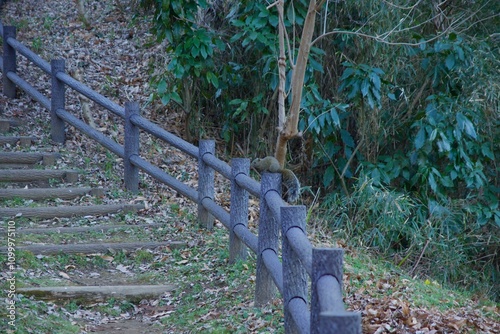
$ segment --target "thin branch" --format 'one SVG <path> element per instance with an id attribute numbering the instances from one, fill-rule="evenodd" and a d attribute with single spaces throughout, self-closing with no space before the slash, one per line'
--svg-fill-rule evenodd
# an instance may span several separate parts
<path id="1" fill-rule="evenodd" d="M 344 168 L 340 177 L 343 178 L 347 169 L 352 161 L 355 155 L 359 149 L 362 144 L 364 140 L 365 139 L 361 139 L 360 141 L 353 152 L 352 153 L 349 159 L 344 167 Z"/>
<path id="2" fill-rule="evenodd" d="M 419 4 L 417 3 L 409 7 L 405 7 L 397 5 L 391 2 L 384 0 L 381 1 L 392 7 L 394 7 L 403 10 L 411 10 L 417 6 Z"/>
<path id="3" fill-rule="evenodd" d="M 431 240 L 429 239 L 428 238 L 419 257 L 417 261 L 411 270 L 410 269 L 409 275 L 411 276 L 416 269 L 422 258 L 425 252 L 427 247 L 429 244 Z"/>
<path id="4" fill-rule="evenodd" d="M 330 162 L 331 166 L 332 166 L 339 177 L 343 190 L 348 198 L 349 196 L 350 198 L 350 194 L 347 188 L 347 186 L 340 172 L 331 158 L 327 153 L 324 147 L 321 142 L 318 142 L 319 145 L 324 154 L 328 159 Z"/>
<path id="5" fill-rule="evenodd" d="M 314 45 L 318 40 L 331 35 L 340 34 L 353 35 L 368 38 L 388 45 L 411 46 L 419 46 L 426 43 L 436 40 L 447 34 L 449 28 L 443 32 L 439 34 L 434 37 L 429 39 L 422 42 L 417 42 L 413 43 L 409 42 L 390 42 L 378 36 L 371 35 L 363 33 L 350 31 L 340 30 L 331 31 L 316 38 L 310 45 Z"/>

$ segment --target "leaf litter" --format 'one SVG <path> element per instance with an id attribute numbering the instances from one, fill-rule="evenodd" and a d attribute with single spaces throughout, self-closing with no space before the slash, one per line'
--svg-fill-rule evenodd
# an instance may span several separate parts
<path id="1" fill-rule="evenodd" d="M 246 262 L 241 269 L 248 273 L 246 282 L 232 282 L 227 273 L 231 267 L 215 252 L 224 247 L 228 240 L 219 240 L 220 246 L 211 245 L 207 232 L 193 232 L 189 218 L 196 214 L 196 206 L 148 176 L 144 176 L 142 183 L 148 185 L 141 198 L 130 199 L 147 204 L 142 216 L 135 217 L 136 223 L 164 221 L 174 215 L 178 217 L 165 231 L 167 236 L 181 238 L 187 242 L 188 248 L 176 253 L 167 247 L 152 252 L 152 260 L 142 264 L 123 264 L 118 261 L 119 254 L 87 254 L 88 260 L 98 257 L 105 263 L 102 268 L 79 270 L 78 266 L 62 267 L 47 264 L 42 268 L 19 268 L 19 274 L 32 279 L 48 275 L 63 280 L 91 280 L 105 282 L 115 272 L 134 275 L 175 269 L 186 291 L 168 292 L 158 299 L 142 301 L 136 304 L 111 306 L 115 312 L 99 311 L 104 306 L 110 307 L 110 302 L 85 305 L 72 309 L 47 302 L 46 314 L 63 314 L 81 327 L 81 332 L 134 333 L 184 332 L 178 325 L 165 326 L 165 320 L 179 315 L 178 311 L 185 303 L 185 296 L 195 300 L 184 312 L 196 313 L 198 308 L 210 308 L 208 312 L 200 315 L 186 326 L 204 331 L 211 331 L 222 323 L 229 332 L 234 332 L 267 333 L 280 332 L 282 321 L 281 301 L 277 299 L 261 310 L 254 309 L 251 293 L 255 280 L 252 269 Z M 87 0 L 88 17 L 92 25 L 87 30 L 79 19 L 75 3 L 61 0 L 38 1 L 20 0 L 5 4 L 2 15 L 3 24 L 28 25 L 18 30 L 18 40 L 32 48 L 37 44 L 37 52 L 45 59 L 66 58 L 68 73 L 80 67 L 84 83 L 122 106 L 128 100 L 139 101 L 144 115 L 177 135 L 182 134 L 182 115 L 149 100 L 150 90 L 150 64 L 163 64 L 165 57 L 161 45 L 146 45 L 152 38 L 149 23 L 139 17 L 133 17 L 135 1 L 124 0 L 108 1 Z M 362 312 L 363 333 L 500 333 L 500 312 L 498 304 L 481 306 L 480 300 L 471 300 L 468 304 L 449 307 L 444 311 L 422 307 L 413 300 L 415 295 L 422 292 L 412 290 L 410 281 L 394 273 L 384 277 L 360 277 L 346 264 L 344 282 L 344 300 L 349 310 Z M 110 160 L 109 153 L 70 127 L 66 130 L 68 138 L 65 148 L 49 145 L 44 148 L 49 152 L 63 152 L 62 159 L 54 168 L 78 167 L 88 172 L 94 186 L 105 186 L 124 173 L 117 157 L 107 172 L 97 167 Z M 191 186 L 197 186 L 196 161 L 144 134 L 141 138 L 141 151 L 149 153 L 152 161 Z M 34 135 L 44 142 L 50 142 L 47 129 L 49 113 L 23 94 L 20 99 L 12 100 L 0 97 L 4 115 L 27 119 Z M 92 103 L 93 116 L 99 129 L 119 141 L 123 143 L 123 128 L 114 116 Z M 19 56 L 20 72 L 29 73 L 29 81 L 48 96 L 50 86 L 48 77 Z M 81 115 L 80 102 L 77 94 L 68 91 L 66 109 L 77 115 Z M 191 267 L 196 267 L 206 280 L 188 283 L 192 278 Z M 219 191 L 216 199 L 228 207 L 227 191 Z M 79 226 L 78 221 L 62 219 L 56 223 L 66 226 Z M 243 320 L 241 325 L 222 320 L 231 315 Z M 127 196 L 119 190 L 116 199 L 102 199 L 111 203 Z M 84 197 L 74 200 L 80 204 L 91 203 L 91 197 Z M 258 212 L 253 204 L 250 215 L 255 222 Z M 222 190 L 228 190 L 227 183 L 219 180 L 217 184 Z M 444 303 L 453 302 L 454 296 L 450 296 Z M 228 299 L 242 301 L 238 303 L 227 303 Z M 47 220 L 44 225 L 51 226 L 55 222 Z M 195 253 L 194 248 L 206 249 Z M 40 148 L 31 146 L 28 151 Z M 189 291 L 199 289 L 199 294 Z M 151 324 L 163 324 L 156 327 Z"/>

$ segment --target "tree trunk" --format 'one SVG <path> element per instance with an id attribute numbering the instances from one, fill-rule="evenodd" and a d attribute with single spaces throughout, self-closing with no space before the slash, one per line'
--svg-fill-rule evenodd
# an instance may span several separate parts
<path id="1" fill-rule="evenodd" d="M 283 167 L 287 151 L 287 141 L 299 135 L 298 129 L 298 125 L 303 88 L 305 73 L 311 46 L 312 39 L 314 31 L 316 14 L 318 7 L 316 0 L 310 0 L 308 11 L 305 21 L 297 58 L 292 77 L 292 103 L 283 129 L 280 129 L 279 135 L 277 141 L 275 156 Z M 280 22 L 280 26 L 284 23 Z"/>

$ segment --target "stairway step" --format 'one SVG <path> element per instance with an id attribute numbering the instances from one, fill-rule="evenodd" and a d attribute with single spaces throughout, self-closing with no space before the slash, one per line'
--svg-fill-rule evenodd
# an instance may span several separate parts
<path id="1" fill-rule="evenodd" d="M 101 197 L 104 195 L 105 189 L 101 188 L 79 187 L 74 187 L 70 188 L 33 188 L 11 189 L 0 189 L 0 199 L 23 198 L 23 199 L 42 200 L 51 198 L 70 199 L 76 198 L 88 194 L 92 196 Z"/>
<path id="2" fill-rule="evenodd" d="M 19 120 L 13 119 L 9 119 L 1 118 L 0 121 L 0 133 L 4 133 L 9 132 L 10 128 L 15 127 L 16 127 L 22 124 L 23 123 Z"/>
<path id="3" fill-rule="evenodd" d="M 36 139 L 35 137 L 31 136 L 0 136 L 0 145 L 8 144 L 13 145 L 17 144 L 19 142 L 20 146 L 23 147 L 29 147 Z"/>
<path id="4" fill-rule="evenodd" d="M 0 217 L 14 217 L 19 215 L 26 218 L 37 218 L 41 219 L 60 218 L 65 218 L 79 216 L 91 216 L 104 215 L 121 211 L 124 212 L 136 212 L 139 210 L 144 209 L 144 205 L 140 204 L 117 204 L 113 205 L 103 205 L 81 206 L 64 206 L 42 207 L 31 207 L 23 208 L 25 207 L 11 208 L 0 208 Z"/>
<path id="5" fill-rule="evenodd" d="M 42 255 L 63 253 L 66 254 L 80 254 L 106 253 L 109 251 L 133 251 L 139 249 L 152 249 L 160 247 L 167 247 L 171 249 L 185 248 L 186 244 L 185 242 L 173 241 L 168 241 L 166 242 L 140 242 L 118 243 L 100 243 L 84 244 L 42 245 L 16 246 L 16 251 L 28 251 L 34 254 L 42 254 Z M 4 246 L 0 248 L 0 254 L 6 254 L 9 250 L 8 246 Z"/>
<path id="6" fill-rule="evenodd" d="M 126 229 L 135 228 L 143 230 L 149 228 L 158 228 L 162 226 L 162 224 L 155 223 L 153 224 L 148 224 L 128 225 L 124 224 L 120 225 L 100 225 L 92 226 L 70 227 L 55 227 L 33 228 L 16 228 L 16 234 L 70 234 L 90 232 L 101 231 L 103 232 L 115 229 Z M 0 227 L 0 232 L 6 232 L 6 230 Z"/>
<path id="7" fill-rule="evenodd" d="M 0 152 L 0 164 L 35 164 L 43 160 L 43 165 L 54 165 L 56 160 L 60 158 L 60 154 L 56 153 L 37 153 L 15 152 Z"/>
<path id="8" fill-rule="evenodd" d="M 77 182 L 78 173 L 77 171 L 69 170 L 48 170 L 28 169 L 16 170 L 9 169 L 11 170 L 0 170 L 0 182 L 26 182 L 44 180 L 59 178 L 64 178 L 68 183 Z"/>
<path id="9" fill-rule="evenodd" d="M 32 164 L 5 164 L 0 162 L 0 169 L 34 169 L 36 165 Z"/>
<path id="10" fill-rule="evenodd" d="M 176 287 L 175 285 L 119 285 L 115 286 L 65 286 L 43 287 L 17 288 L 17 292 L 43 300 L 59 300 L 68 299 L 81 301 L 84 300 L 95 302 L 102 302 L 107 301 L 111 298 L 118 299 L 125 299 L 134 302 L 139 302 L 140 300 L 157 298 L 167 292 L 173 291 Z"/>

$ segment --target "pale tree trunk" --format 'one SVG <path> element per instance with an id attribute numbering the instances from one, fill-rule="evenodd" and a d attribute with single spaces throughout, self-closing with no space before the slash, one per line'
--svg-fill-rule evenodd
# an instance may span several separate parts
<path id="1" fill-rule="evenodd" d="M 311 46 L 312 39 L 315 25 L 316 13 L 322 2 L 318 4 L 316 0 L 310 0 L 308 11 L 305 21 L 303 30 L 297 59 L 295 65 L 291 64 L 294 68 L 291 85 L 292 101 L 288 115 L 284 121 L 279 124 L 279 133 L 276 146 L 275 157 L 283 167 L 286 157 L 288 140 L 300 135 L 298 131 L 298 125 L 305 73 Z M 282 18 L 283 8 L 283 0 L 278 2 L 278 10 L 281 14 L 279 35 L 280 41 L 280 62 L 284 56 L 284 23 Z M 283 103 L 283 110 L 285 97 L 284 86 L 285 76 L 282 77 L 282 66 L 280 63 L 280 88 L 279 107 L 281 107 L 280 103 Z"/>

